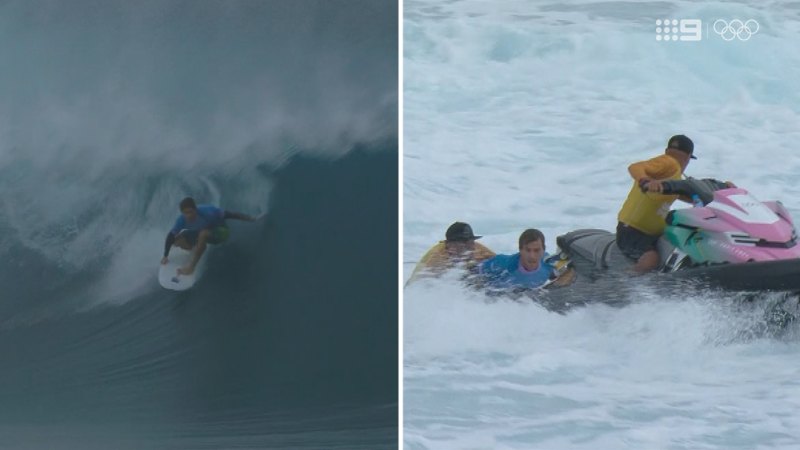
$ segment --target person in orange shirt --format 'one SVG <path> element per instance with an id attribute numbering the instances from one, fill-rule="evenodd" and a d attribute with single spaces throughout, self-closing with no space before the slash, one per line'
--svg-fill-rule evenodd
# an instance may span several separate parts
<path id="1" fill-rule="evenodd" d="M 448 227 L 445 240 L 438 243 L 428 250 L 417 265 L 407 283 L 408 284 L 422 277 L 436 277 L 448 270 L 461 265 L 470 270 L 476 267 L 478 263 L 495 256 L 494 252 L 476 241 L 483 236 L 475 236 L 469 224 L 462 222 L 455 222 Z"/>
<path id="2" fill-rule="evenodd" d="M 667 180 L 677 180 L 681 178 L 691 159 L 696 159 L 693 153 L 694 146 L 692 140 L 682 134 L 670 137 L 664 154 L 648 160 L 634 163 L 627 168 L 634 181 L 633 185 L 618 215 L 618 223 L 615 242 L 624 255 L 637 261 L 633 270 L 638 273 L 648 272 L 657 268 L 660 260 L 656 243 L 666 227 L 665 218 L 672 204 L 678 197 L 677 195 L 663 195 L 661 182 Z"/>

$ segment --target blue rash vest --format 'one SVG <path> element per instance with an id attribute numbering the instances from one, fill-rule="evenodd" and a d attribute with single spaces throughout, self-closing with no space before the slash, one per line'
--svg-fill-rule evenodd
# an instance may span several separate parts
<path id="1" fill-rule="evenodd" d="M 225 225 L 225 215 L 224 210 L 211 205 L 197 205 L 197 218 L 191 222 L 187 222 L 184 216 L 181 214 L 176 221 L 170 233 L 177 236 L 183 230 L 198 232 L 207 229 L 212 229 L 220 226 Z"/>
<path id="2" fill-rule="evenodd" d="M 550 264 L 544 261 L 549 256 L 545 253 L 540 263 L 539 268 L 533 271 L 527 271 L 520 265 L 520 253 L 510 255 L 498 255 L 481 263 L 479 267 L 479 272 L 484 275 L 490 286 L 498 288 L 511 287 L 533 288 L 542 286 L 554 275 L 554 267 Z"/>

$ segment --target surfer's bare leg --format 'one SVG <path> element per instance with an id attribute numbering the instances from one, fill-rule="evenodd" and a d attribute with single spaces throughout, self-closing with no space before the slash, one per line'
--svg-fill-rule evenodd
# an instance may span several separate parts
<path id="1" fill-rule="evenodd" d="M 642 254 L 633 268 L 634 272 L 640 274 L 648 272 L 654 270 L 659 266 L 660 260 L 658 252 L 654 250 L 649 250 Z"/>
<path id="2" fill-rule="evenodd" d="M 207 245 L 207 241 L 211 234 L 210 230 L 202 230 L 199 234 L 197 244 L 193 253 L 191 261 L 189 265 L 178 269 L 178 274 L 189 275 L 193 273 L 198 262 L 202 256 L 206 249 Z"/>

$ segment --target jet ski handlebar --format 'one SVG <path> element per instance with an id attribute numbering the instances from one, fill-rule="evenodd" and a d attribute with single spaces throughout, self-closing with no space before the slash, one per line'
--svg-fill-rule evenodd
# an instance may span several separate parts
<path id="1" fill-rule="evenodd" d="M 661 193 L 667 195 L 678 195 L 690 198 L 696 194 L 707 205 L 713 198 L 715 191 L 731 187 L 728 183 L 711 178 L 701 179 L 690 178 L 680 180 L 669 180 L 661 181 L 662 191 Z M 648 180 L 642 180 L 640 187 L 643 192 L 648 192 L 647 187 Z"/>
<path id="2" fill-rule="evenodd" d="M 662 194 L 675 195 L 679 195 L 683 196 L 690 197 L 694 194 L 697 194 L 696 190 L 696 186 L 686 180 L 669 180 L 661 182 L 662 188 Z"/>

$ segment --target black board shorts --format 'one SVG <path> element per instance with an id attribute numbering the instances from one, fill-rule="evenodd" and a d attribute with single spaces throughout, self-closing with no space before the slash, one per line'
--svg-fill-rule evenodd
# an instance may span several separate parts
<path id="1" fill-rule="evenodd" d="M 619 221 L 616 232 L 616 242 L 618 247 L 624 255 L 632 259 L 637 260 L 646 252 L 652 250 L 657 251 L 657 243 L 660 236 L 652 236 L 644 233 Z"/>

